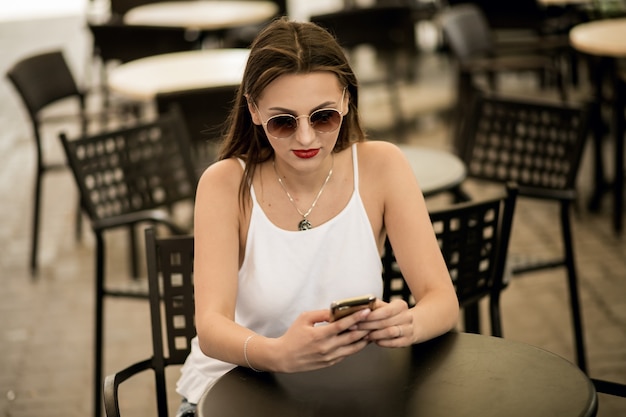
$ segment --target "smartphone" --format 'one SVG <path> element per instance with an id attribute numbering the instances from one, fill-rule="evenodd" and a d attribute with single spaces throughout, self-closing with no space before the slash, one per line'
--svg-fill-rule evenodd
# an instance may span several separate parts
<path id="1" fill-rule="evenodd" d="M 369 294 L 366 295 L 339 300 L 331 302 L 330 311 L 331 317 L 330 322 L 334 321 L 360 310 L 368 308 L 373 311 L 376 299 L 374 295 Z"/>

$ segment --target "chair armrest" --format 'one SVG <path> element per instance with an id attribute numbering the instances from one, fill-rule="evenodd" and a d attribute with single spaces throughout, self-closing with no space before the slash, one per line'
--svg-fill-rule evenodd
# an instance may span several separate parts
<path id="1" fill-rule="evenodd" d="M 143 222 L 149 222 L 162 224 L 166 226 L 172 233 L 180 235 L 188 233 L 189 231 L 178 225 L 173 222 L 168 214 L 162 210 L 147 210 L 143 211 L 120 215 L 100 220 L 93 221 L 92 226 L 94 230 L 98 231 L 136 224 Z"/>
<path id="2" fill-rule="evenodd" d="M 149 369 L 153 369 L 153 359 L 151 358 L 134 364 L 116 373 L 107 376 L 104 381 L 103 391 L 103 395 L 105 410 L 106 417 L 120 417 L 118 394 L 119 385 L 131 377 L 139 373 Z"/>
<path id="3" fill-rule="evenodd" d="M 575 189 L 552 190 L 527 186 L 519 186 L 519 195 L 522 195 L 528 197 L 540 199 L 551 200 L 574 201 L 577 194 Z"/>

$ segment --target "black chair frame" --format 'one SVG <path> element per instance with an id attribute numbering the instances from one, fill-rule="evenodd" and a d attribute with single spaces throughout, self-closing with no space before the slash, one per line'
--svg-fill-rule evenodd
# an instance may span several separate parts
<path id="1" fill-rule="evenodd" d="M 491 330 L 492 335 L 502 337 L 502 329 L 500 307 L 500 294 L 507 284 L 504 279 L 508 248 L 517 194 L 517 186 L 508 183 L 506 196 L 479 201 L 464 202 L 429 212 L 431 220 L 445 261 L 455 287 L 460 307 L 464 309 L 465 332 L 481 333 L 476 310 L 478 301 L 489 297 Z M 385 243 L 385 251 L 382 258 L 383 268 L 383 298 L 388 301 L 394 298 L 401 298 L 411 306 L 415 304 L 401 271 L 396 261 L 391 242 L 388 238 Z"/>
<path id="2" fill-rule="evenodd" d="M 561 231 L 562 255 L 555 259 L 539 259 L 512 266 L 513 276 L 540 270 L 562 267 L 566 269 L 577 362 L 584 372 L 587 367 L 581 309 L 578 291 L 578 278 L 575 263 L 574 241 L 571 224 L 571 206 L 577 202 L 576 180 L 589 129 L 590 106 L 569 104 L 554 101 L 530 99 L 476 91 L 474 104 L 468 115 L 460 151 L 460 155 L 466 164 L 469 179 L 494 183 L 516 182 L 519 187 L 519 197 L 556 202 L 560 209 L 559 223 Z"/>
<path id="3" fill-rule="evenodd" d="M 119 228 L 127 228 L 134 232 L 135 228 L 143 224 L 161 225 L 174 234 L 186 234 L 190 228 L 182 226 L 171 217 L 169 210 L 178 203 L 184 202 L 193 203 L 197 179 L 189 149 L 189 140 L 180 114 L 174 109 L 169 113 L 149 122 L 142 122 L 132 126 L 71 140 L 63 133 L 60 138 L 80 192 L 82 208 L 89 218 L 96 242 L 95 267 L 94 384 L 94 414 L 98 417 L 101 411 L 104 333 L 104 298 L 112 297 L 146 298 L 146 294 L 133 289 L 119 289 L 107 287 L 105 280 L 105 232 Z M 136 241 L 130 239 L 132 276 L 137 274 L 137 258 Z"/>

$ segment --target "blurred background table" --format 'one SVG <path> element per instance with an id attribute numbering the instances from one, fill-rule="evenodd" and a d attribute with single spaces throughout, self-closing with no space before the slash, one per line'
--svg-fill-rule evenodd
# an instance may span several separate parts
<path id="1" fill-rule="evenodd" d="M 197 412 L 199 417 L 241 417 L 253 414 L 258 417 L 303 416 L 316 417 L 357 416 L 473 416 L 487 417 L 492 416 L 595 416 L 597 409 L 596 391 L 588 377 L 578 368 L 559 356 L 529 345 L 489 336 L 464 333 L 449 333 L 430 341 L 405 348 L 387 349 L 372 345 L 336 365 L 320 370 L 288 374 L 257 372 L 239 366 L 226 374 L 200 399 Z"/>
<path id="2" fill-rule="evenodd" d="M 613 195 L 613 228 L 619 234 L 623 227 L 622 218 L 624 194 L 624 117 L 623 98 L 619 96 L 619 83 L 618 60 L 626 57 L 626 18 L 617 18 L 592 21 L 575 26 L 570 32 L 570 42 L 575 49 L 588 57 L 594 93 L 594 120 L 592 124 L 594 131 L 594 146 L 595 152 L 594 167 L 595 189 L 590 204 L 591 210 L 598 210 L 604 191 L 611 186 L 605 180 L 602 144 L 606 126 L 602 118 L 602 107 L 604 103 L 611 103 L 612 112 L 609 130 L 615 147 L 613 151 L 614 159 L 614 175 L 612 187 Z M 612 92 L 612 97 L 607 97 L 603 91 L 606 84 Z"/>
<path id="3" fill-rule="evenodd" d="M 246 49 L 208 49 L 151 56 L 123 64 L 110 71 L 108 80 L 110 89 L 115 92 L 137 100 L 152 100 L 160 93 L 188 90 L 196 88 L 239 85 L 250 51 Z"/>
<path id="4" fill-rule="evenodd" d="M 264 22 L 275 16 L 278 12 L 278 6 L 270 1 L 232 1 L 198 0 L 196 1 L 157 2 L 136 7 L 128 11 L 124 16 L 124 22 L 128 24 L 184 27 L 196 30 L 211 30 L 224 29 Z"/>
<path id="5" fill-rule="evenodd" d="M 457 156 L 450 152 L 422 146 L 408 145 L 399 145 L 399 147 L 403 152 L 407 158 L 419 183 L 423 193 L 426 197 L 434 195 L 441 192 L 454 190 L 461 184 L 466 177 L 467 173 L 465 165 Z"/>

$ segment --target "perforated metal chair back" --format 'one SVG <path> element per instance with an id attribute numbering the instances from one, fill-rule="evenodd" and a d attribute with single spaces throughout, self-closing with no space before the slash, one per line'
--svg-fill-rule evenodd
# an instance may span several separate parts
<path id="1" fill-rule="evenodd" d="M 546 191 L 559 192 L 559 194 L 546 195 L 547 198 L 557 198 L 561 195 L 572 197 L 575 192 L 577 175 L 588 132 L 589 111 L 586 106 L 550 101 L 542 101 L 481 92 L 477 92 L 475 103 L 470 112 L 461 145 L 460 154 L 467 166 L 468 176 L 479 179 L 500 182 L 515 181 L 520 187 L 520 195 L 536 194 L 541 197 Z"/>
<path id="2" fill-rule="evenodd" d="M 70 140 L 65 134 L 61 134 L 61 140 L 81 195 L 83 208 L 93 222 L 98 224 L 112 218 L 168 206 L 184 200 L 193 200 L 195 194 L 196 176 L 191 158 L 189 140 L 180 115 L 176 110 L 162 116 L 153 121 L 74 140 Z"/>
<path id="3" fill-rule="evenodd" d="M 500 293 L 505 287 L 504 276 L 517 193 L 517 187 L 511 184 L 507 187 L 507 195 L 500 197 L 481 201 L 461 203 L 430 212 L 431 221 L 441 250 L 455 287 L 460 306 L 465 307 L 475 304 L 483 298 L 489 298 L 490 308 L 491 331 L 494 336 L 502 336 L 499 302 Z M 382 259 L 384 268 L 383 277 L 384 299 L 401 298 L 411 305 L 416 304 L 396 261 L 390 241 L 385 241 L 385 252 Z"/>
<path id="4" fill-rule="evenodd" d="M 194 237 L 189 235 L 182 236 L 157 237 L 155 229 L 149 228 L 145 230 L 149 292 L 150 312 L 152 333 L 153 357 L 134 364 L 114 374 L 107 376 L 104 383 L 104 399 L 106 415 L 112 417 L 120 417 L 119 391 L 121 383 L 146 370 L 153 369 L 155 376 L 155 397 L 159 417 L 168 417 L 166 367 L 173 365 L 182 365 L 191 350 L 191 340 L 195 335 L 193 271 Z"/>

